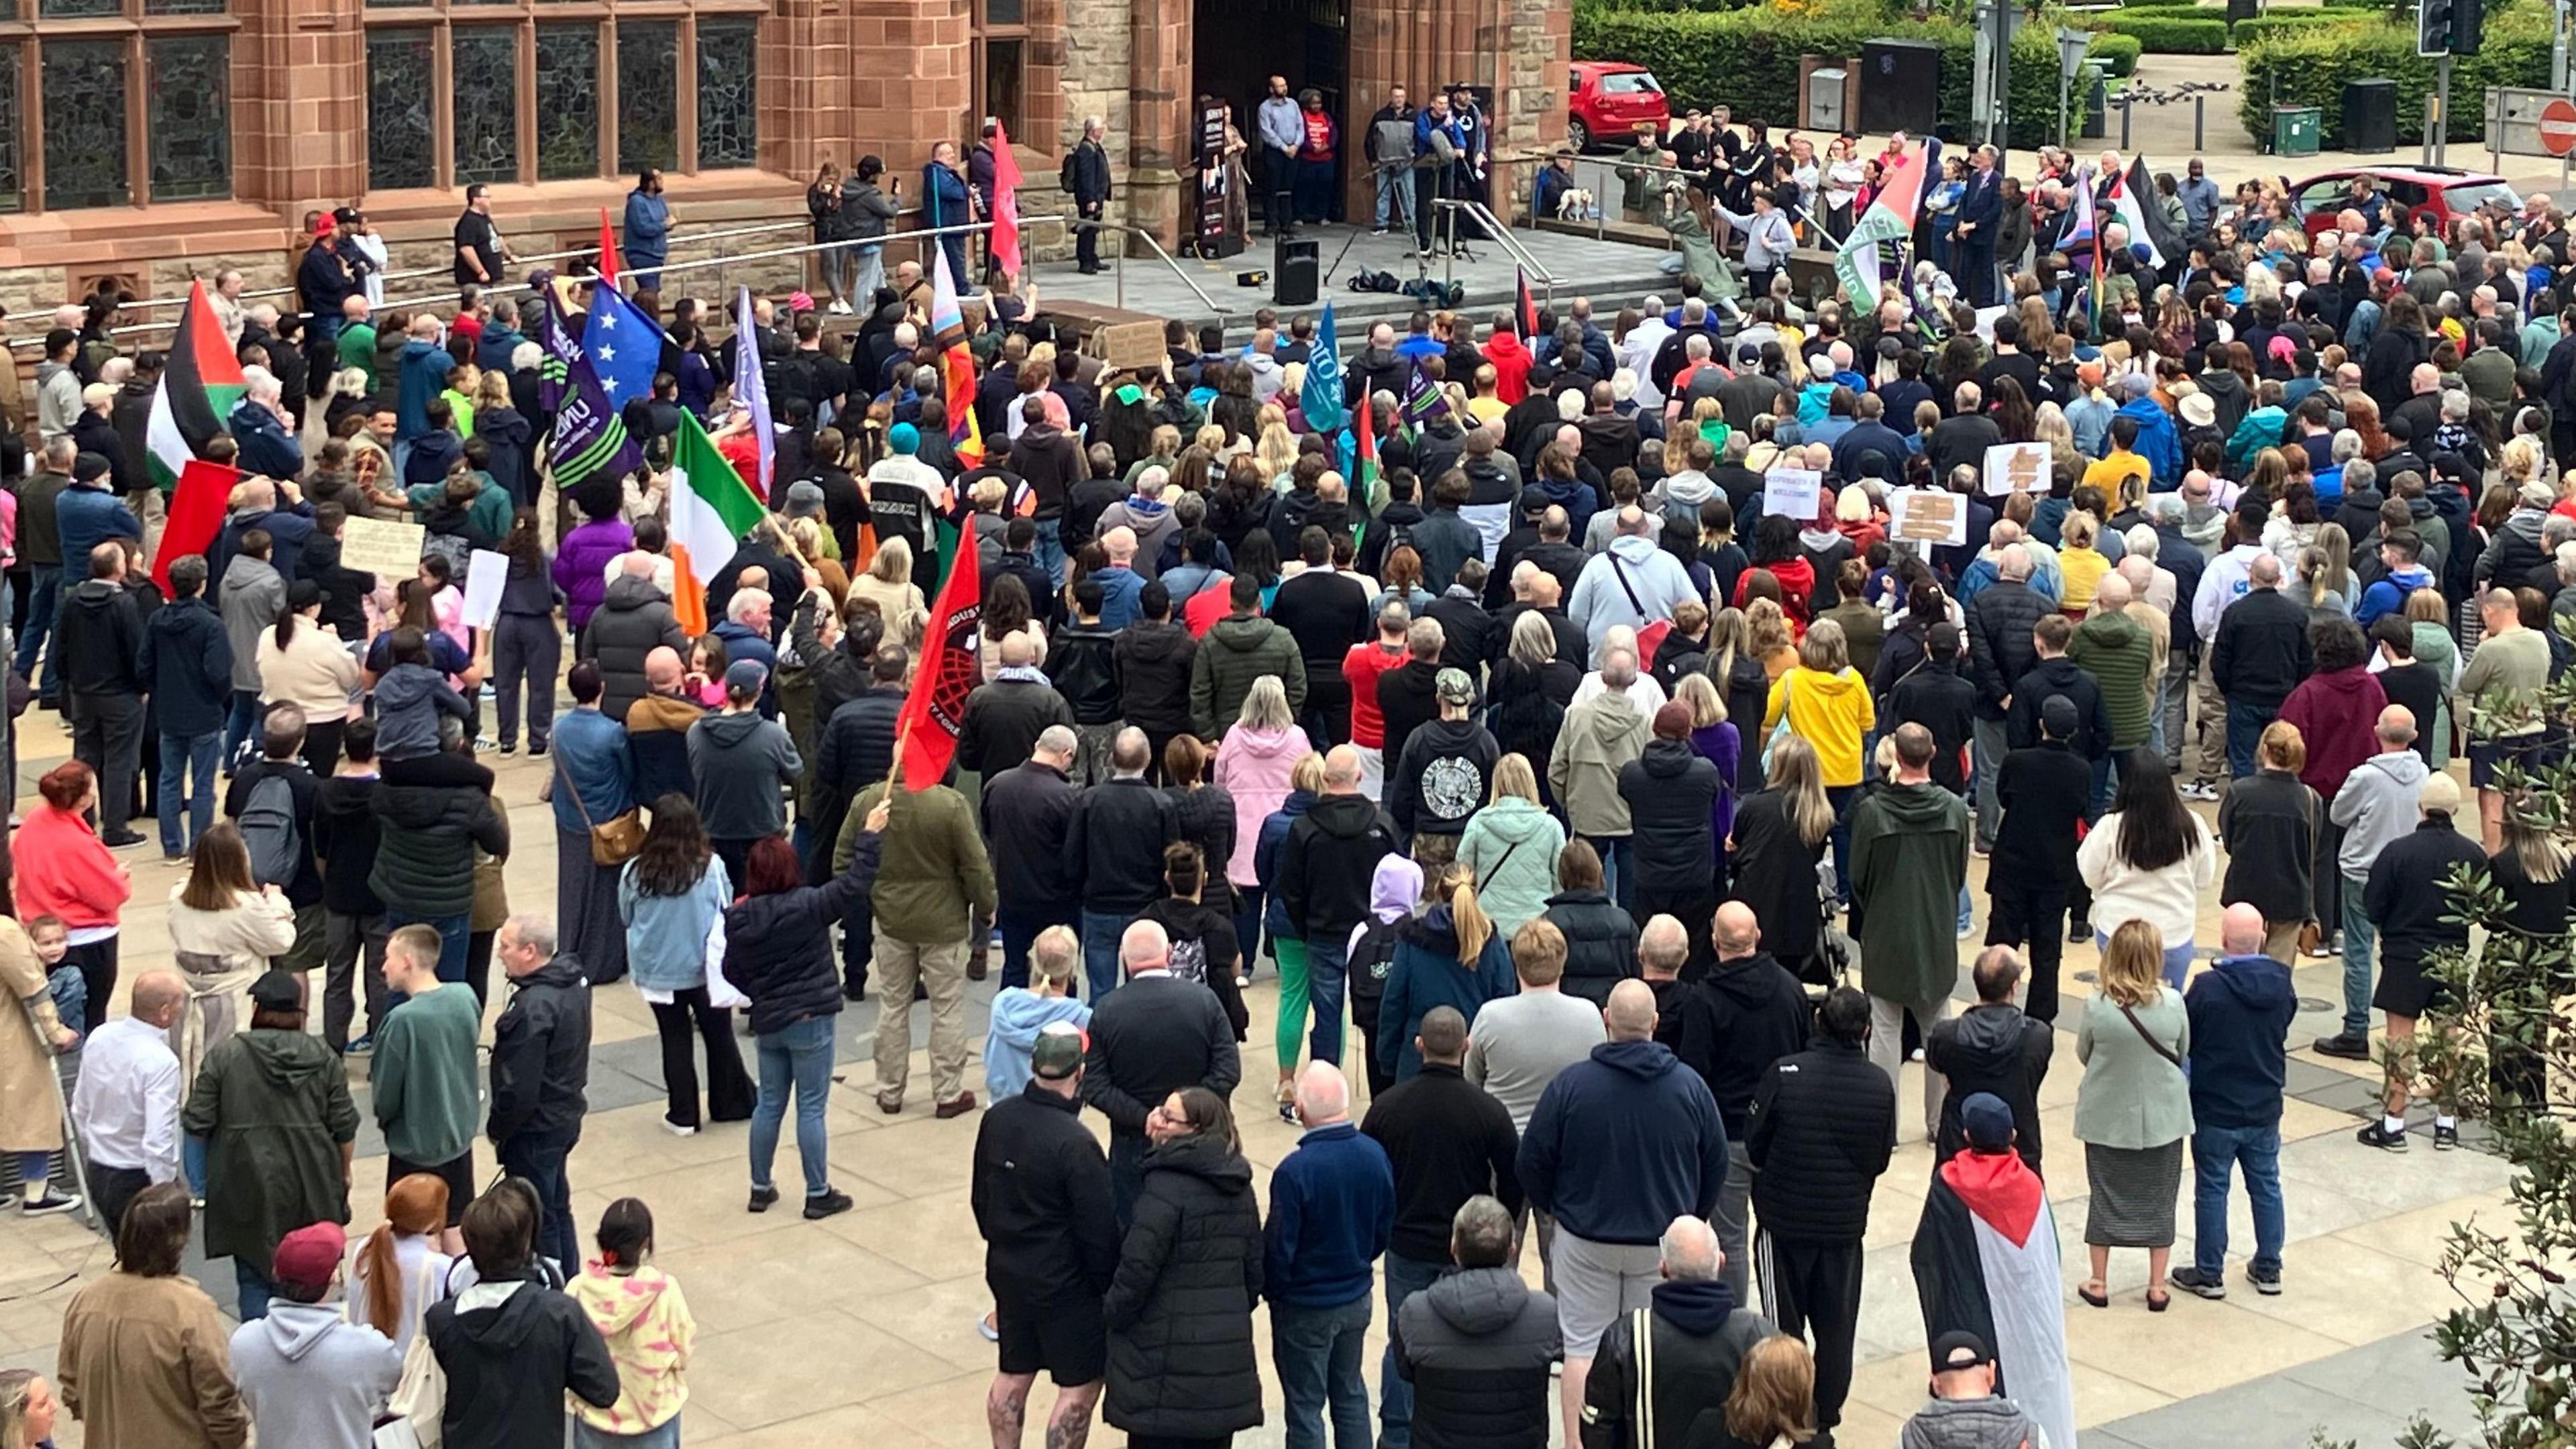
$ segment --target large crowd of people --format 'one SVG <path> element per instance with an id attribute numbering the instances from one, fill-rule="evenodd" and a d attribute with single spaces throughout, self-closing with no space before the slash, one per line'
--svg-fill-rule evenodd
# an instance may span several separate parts
<path id="1" fill-rule="evenodd" d="M 2265 184 L 2219 203 L 2194 160 L 2171 256 L 2103 227 L 2108 266 L 2048 249 L 2060 220 L 1951 232 L 1877 298 L 1799 292 L 1765 218 L 1793 200 L 1752 168 L 1701 188 L 1747 246 L 1740 264 L 1709 243 L 1661 296 L 1371 322 L 1330 386 L 1316 317 L 1259 313 L 1247 340 L 1174 322 L 1160 364 L 1113 368 L 1003 280 L 968 307 L 974 387 L 951 390 L 920 265 L 862 249 L 855 307 L 759 298 L 750 335 L 629 263 L 633 302 L 667 329 L 652 393 L 623 410 L 647 465 L 557 488 L 541 323 L 578 337 L 596 276 L 507 281 L 485 194 L 460 226 L 461 306 L 369 302 L 364 217 L 318 217 L 301 314 L 228 306 L 248 391 L 204 454 L 242 471 L 212 545 L 162 559 L 170 505 L 113 420 L 150 403 L 166 359 L 119 346 L 115 297 L 73 308 L 46 342 L 33 447 L 0 504 L 17 600 L 14 686 L 72 740 L 18 805 L 0 931 L 0 1134 L 26 1215 L 95 1211 L 116 1261 L 70 1300 L 54 1378 L 0 1373 L 0 1447 L 36 1443 L 66 1410 L 96 1444 L 362 1446 L 395 1421 L 459 1447 L 679 1444 L 694 1323 L 637 1198 L 577 1223 L 567 1162 L 584 1129 L 594 999 L 613 987 L 650 1003 L 675 1135 L 746 1129 L 746 1211 L 849 1212 L 827 1156 L 838 1014 L 874 997 L 872 1107 L 907 1115 L 915 1004 L 926 1012 L 929 1114 L 974 1116 L 972 1216 L 988 1248 L 994 1444 L 1020 1444 L 1037 1374 L 1055 1381 L 1046 1442 L 1082 1444 L 1096 1415 L 1143 1449 L 1220 1445 L 1263 1420 L 1260 1312 L 1291 1447 L 1830 1445 L 1851 1387 L 1871 1190 L 1919 1127 L 1936 1166 L 1912 1253 L 1931 1396 L 1906 1441 L 2073 1449 L 2076 1418 L 2044 1169 L 2087 1179 L 2080 1304 L 2110 1310 L 2113 1249 L 2148 1253 L 2144 1302 L 2284 1291 L 2280 1128 L 2299 960 L 2341 958 L 2341 1020 L 2314 1052 L 2387 1064 L 2368 1149 L 2459 1142 L 2453 1099 L 2411 1050 L 2445 1000 L 2454 863 L 2494 882 L 2520 931 L 2564 947 L 2572 889 L 2566 833 L 2536 776 L 2567 744 L 2539 697 L 2568 668 L 2576 588 L 2576 307 L 2561 298 L 2564 217 L 2543 197 L 2433 230 L 2360 187 L 2321 233 Z M 769 504 L 731 559 L 675 564 L 673 446 L 689 421 Z M 935 604 L 970 569 L 981 606 L 946 775 L 908 779 L 907 698 L 949 621 Z M 158 827 L 173 963 L 119 979 L 135 851 Z M 525 752 L 543 773 L 552 840 L 514 839 L 491 763 Z M 353 520 L 422 524 L 416 572 L 363 573 L 343 553 Z M 1258 126 L 1278 190 L 1304 195 L 1308 161 L 1283 87 Z M 2072 1030 L 2076 1141 L 2044 1153 L 2039 1095 Z M 1274 1111 L 1302 1135 L 1257 1193 L 1236 1113 Z M 1667 140 L 1694 167 L 1764 146 L 1719 115 Z M 1977 213 L 2034 204 L 1980 152 L 1962 162 Z M 181 1269 L 192 1251 L 232 1262 L 237 1329 Z M 504 863 L 553 850 L 555 899 L 513 901 Z M 2241 1173 L 2256 1242 L 2231 1284 L 2226 1204 Z M 507 568 L 489 626 L 465 621 L 476 555 Z M 968 985 L 997 972 L 976 1095 Z M 2051 154 L 2030 198 L 2108 182 Z M 1267 974 L 1275 1078 L 1244 1061 Z M 2193 1261 L 2169 1263 L 2188 1146 Z M 361 1109 L 382 1129 L 383 1179 L 354 1165 Z M 2100 965 L 2070 1004 L 2063 951 L 2089 941 Z M 1373 1321 L 1391 1330 L 1373 1401 L 1361 1346 Z M 382 1226 L 350 1242 L 351 1200 L 382 1196 Z M 873 208 L 879 163 L 829 203 Z M 800 1194 L 777 1178 L 791 1101 Z"/>

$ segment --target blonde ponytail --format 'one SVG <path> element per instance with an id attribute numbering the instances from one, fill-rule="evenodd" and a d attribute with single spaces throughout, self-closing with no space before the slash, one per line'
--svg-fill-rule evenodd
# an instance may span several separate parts
<path id="1" fill-rule="evenodd" d="M 1449 893 L 1460 965 L 1473 969 L 1494 934 L 1493 923 L 1480 906 L 1475 895 L 1472 872 L 1462 866 L 1452 865 L 1442 882 Z"/>

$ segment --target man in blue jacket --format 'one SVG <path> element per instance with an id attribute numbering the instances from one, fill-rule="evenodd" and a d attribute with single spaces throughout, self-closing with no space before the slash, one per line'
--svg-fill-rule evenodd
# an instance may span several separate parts
<path id="1" fill-rule="evenodd" d="M 1287 1449 L 1320 1449 L 1324 1442 L 1322 1414 L 1329 1401 L 1336 1449 L 1366 1449 L 1371 1442 L 1369 1403 L 1360 1370 L 1372 1306 L 1373 1263 L 1387 1250 L 1396 1206 L 1392 1165 L 1384 1149 L 1350 1121 L 1348 1082 L 1329 1062 L 1310 1063 L 1296 1083 L 1296 1110 L 1305 1135 L 1274 1172 L 1265 1239 L 1263 1293 L 1272 1307 L 1274 1364 L 1283 1389 Z"/>
<path id="2" fill-rule="evenodd" d="M 623 236 L 625 270 L 638 290 L 659 290 L 659 271 L 667 260 L 671 213 L 664 192 L 663 174 L 659 169 L 646 167 L 625 202 Z"/>
<path id="3" fill-rule="evenodd" d="M 2114 417 L 2128 417 L 2138 424 L 2139 432 L 2135 450 L 2149 461 L 2152 473 L 2151 486 L 2155 491 L 2168 491 L 2181 486 L 2184 459 L 2173 419 L 2152 395 L 2152 380 L 2140 373 L 2122 379 L 2123 401 Z"/>
<path id="4" fill-rule="evenodd" d="M 1718 1105 L 1704 1081 L 1654 1038 L 1657 1018 L 1653 989 L 1640 979 L 1616 984 L 1603 1014 L 1609 1040 L 1560 1074 L 1544 1091 L 1521 1142 L 1517 1171 L 1528 1201 L 1558 1223 L 1552 1260 L 1565 1355 L 1561 1390 L 1565 1443 L 1578 1443 L 1585 1382 L 1604 1333 L 1618 1316 L 1646 1304 L 1661 1275 L 1661 1236 L 1677 1217 L 1707 1218 L 1715 1211 L 1729 1168 L 1728 1143 Z"/>
<path id="5" fill-rule="evenodd" d="M 72 484 L 62 489 L 55 502 L 57 527 L 67 571 L 63 593 L 65 599 L 89 576 L 87 563 L 96 547 L 111 538 L 124 537 L 142 541 L 142 526 L 130 508 L 112 491 L 112 461 L 104 455 L 85 451 L 78 454 L 72 468 Z"/>
<path id="6" fill-rule="evenodd" d="M 2247 1276 L 2259 1294 L 2280 1294 L 2285 1215 L 2278 1161 L 2286 1070 L 2286 1034 L 2298 1007 L 2289 969 L 2263 952 L 2267 925 L 2255 904 L 2240 902 L 2227 908 L 2222 922 L 2222 957 L 2195 981 L 2185 999 L 2190 1027 L 2189 1078 L 2194 1121 L 2191 1150 L 2195 1165 L 2195 1262 L 2168 1274 L 2172 1285 L 2213 1300 L 2222 1299 L 2231 1168 L 2242 1167 L 2257 1241 Z"/>
<path id="7" fill-rule="evenodd" d="M 172 599 L 147 620 L 137 668 L 158 715 L 158 740 L 146 745 L 159 751 L 161 787 L 158 804 L 160 842 L 165 859 L 179 859 L 213 824 L 219 788 L 216 778 L 223 729 L 232 701 L 232 650 L 221 619 L 204 597 L 209 568 L 204 557 L 190 555 L 174 560 L 169 571 Z M 189 809 L 189 828 L 183 837 L 180 821 L 183 804 Z"/>

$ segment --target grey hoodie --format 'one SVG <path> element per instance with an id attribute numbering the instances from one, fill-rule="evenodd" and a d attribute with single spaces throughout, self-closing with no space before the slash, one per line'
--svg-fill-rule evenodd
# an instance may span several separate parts
<path id="1" fill-rule="evenodd" d="M 45 441 L 69 435 L 81 412 L 81 385 L 72 367 L 63 363 L 45 361 L 38 364 L 35 371 L 38 393 L 40 436 Z"/>
<path id="2" fill-rule="evenodd" d="M 1993 1397 L 1971 1400 L 1936 1400 L 1928 1403 L 1901 1427 L 1899 1449 L 2026 1449 L 2073 1449 L 2048 1444 L 2042 1427 L 2026 1412 L 2006 1398 Z"/>
<path id="3" fill-rule="evenodd" d="M 399 761 L 429 757 L 439 752 L 437 714 L 445 712 L 470 721 L 474 711 L 442 675 L 431 666 L 407 662 L 393 665 L 378 682 L 374 692 L 378 719 L 377 755 L 380 760 Z"/>
<path id="4" fill-rule="evenodd" d="M 2418 820 L 2417 794 L 2430 769 L 2412 747 L 2373 756 L 2351 771 L 2330 806 L 2330 817 L 2345 830 L 2338 854 L 2338 866 L 2345 878 L 2364 879 L 2382 849 L 2412 832 Z"/>
<path id="5" fill-rule="evenodd" d="M 308 1449 L 369 1449 L 373 1442 L 373 1421 L 401 1377 L 402 1353 L 372 1326 L 345 1322 L 339 1305 L 294 1303 L 282 1297 L 273 1300 L 267 1317 L 242 1324 L 230 1338 L 234 1374 L 261 1443 Z"/>
<path id="6" fill-rule="evenodd" d="M 696 800 L 707 835 L 719 840 L 749 840 L 779 833 L 786 828 L 786 812 L 779 785 L 793 782 L 802 773 L 803 763 L 785 726 L 751 711 L 711 714 L 691 725 L 687 741 L 690 766 L 696 783 Z"/>
<path id="7" fill-rule="evenodd" d="M 219 592 L 219 608 L 233 656 L 232 675 L 235 691 L 257 693 L 262 684 L 258 664 L 259 635 L 273 628 L 285 601 L 285 581 L 269 561 L 238 554 L 226 567 Z"/>

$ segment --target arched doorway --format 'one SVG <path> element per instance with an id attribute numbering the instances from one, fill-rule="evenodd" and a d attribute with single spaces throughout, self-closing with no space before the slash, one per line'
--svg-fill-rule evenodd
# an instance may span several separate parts
<path id="1" fill-rule="evenodd" d="M 1194 0 L 1192 34 L 1194 92 L 1233 101 L 1239 127 L 1255 147 L 1253 216 L 1260 217 L 1267 178 L 1259 165 L 1256 114 L 1271 75 L 1283 75 L 1293 96 L 1311 87 L 1322 94 L 1325 110 L 1342 123 L 1342 166 L 1352 165 L 1359 144 L 1350 107 L 1349 0 Z M 1336 177 L 1334 216 L 1340 217 L 1343 187 Z"/>

